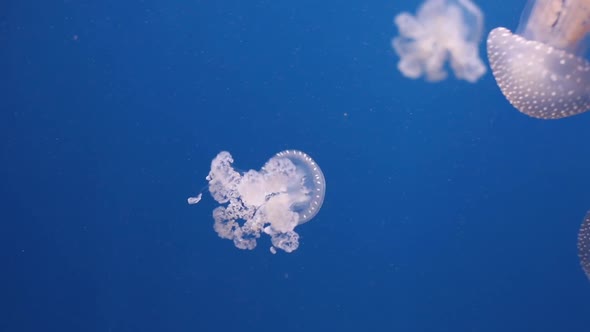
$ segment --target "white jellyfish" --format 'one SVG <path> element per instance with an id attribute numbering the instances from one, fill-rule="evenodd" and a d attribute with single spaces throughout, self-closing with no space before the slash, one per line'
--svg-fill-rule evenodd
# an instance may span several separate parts
<path id="1" fill-rule="evenodd" d="M 521 112 L 535 118 L 546 119 L 557 119 L 582 113 L 590 109 L 590 64 L 583 56 L 590 29 L 590 0 L 529 0 L 515 35 L 504 27 L 494 28 L 488 36 L 487 45 L 488 57 L 493 74 L 501 91 L 510 103 Z"/>
<path id="2" fill-rule="evenodd" d="M 578 241 L 577 245 L 578 249 L 578 254 L 580 261 L 581 266 L 589 280 L 590 278 L 590 212 L 588 212 L 585 217 L 578 234 Z"/>
<path id="3" fill-rule="evenodd" d="M 481 41 L 483 28 L 483 15 L 480 9 L 470 0 L 427 0 L 420 7 L 415 17 L 404 11 L 395 17 L 394 21 L 398 28 L 400 36 L 393 39 L 392 44 L 393 48 L 400 58 L 398 68 L 404 76 L 414 79 L 425 76 L 426 80 L 432 82 L 443 80 L 448 76 L 445 67 L 447 60 L 456 78 L 465 80 L 474 84 L 487 70 L 479 56 L 478 46 Z"/>
<path id="4" fill-rule="evenodd" d="M 299 247 L 299 236 L 295 231 L 296 227 L 311 220 L 319 211 L 323 203 L 326 186 L 323 173 L 313 159 L 303 152 L 295 150 L 287 150 L 274 155 L 259 171 L 251 170 L 242 174 L 233 168 L 233 159 L 229 152 L 223 151 L 212 160 L 210 173 L 206 178 L 209 182 L 209 191 L 214 199 L 222 205 L 213 210 L 214 229 L 221 238 L 232 240 L 238 249 L 254 249 L 261 233 L 269 234 L 272 242 L 271 252 L 276 253 L 275 247 L 290 253 Z"/>

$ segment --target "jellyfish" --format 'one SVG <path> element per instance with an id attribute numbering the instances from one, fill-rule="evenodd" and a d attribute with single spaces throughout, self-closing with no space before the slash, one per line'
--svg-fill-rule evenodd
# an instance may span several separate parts
<path id="1" fill-rule="evenodd" d="M 258 171 L 237 172 L 232 165 L 234 161 L 230 153 L 225 151 L 219 153 L 212 161 L 210 173 L 206 178 L 209 184 L 209 191 L 213 198 L 221 205 L 213 210 L 214 228 L 220 238 L 232 240 L 236 248 L 252 250 L 256 247 L 258 238 L 264 233 L 270 236 L 272 244 L 270 251 L 274 254 L 278 248 L 290 253 L 299 247 L 299 236 L 295 229 L 299 225 L 306 223 L 316 216 L 323 203 L 326 187 L 324 175 L 313 159 L 305 153 L 297 150 L 286 150 L 276 154 Z M 189 198 L 189 204 L 196 200 Z"/>
<path id="2" fill-rule="evenodd" d="M 398 28 L 400 36 L 394 38 L 392 42 L 393 49 L 399 56 L 398 69 L 404 76 L 414 79 L 424 76 L 427 81 L 434 82 L 446 79 L 447 75 L 445 65 L 448 61 L 456 78 L 474 83 L 486 72 L 486 68 L 479 56 L 478 46 L 482 38 L 483 24 L 483 15 L 480 9 L 470 0 L 427 0 L 420 7 L 415 17 L 404 11 L 395 17 L 394 21 Z"/>
<path id="3" fill-rule="evenodd" d="M 509 102 L 519 111 L 531 117 L 543 119 L 558 119 L 582 113 L 590 109 L 590 63 L 583 57 L 590 28 L 590 0 L 529 0 L 515 34 L 503 27 L 492 29 L 487 40 L 487 52 L 493 75 L 500 89 Z"/>
<path id="4" fill-rule="evenodd" d="M 577 242 L 578 250 L 578 254 L 582 268 L 589 280 L 590 278 L 590 210 L 586 215 L 578 233 L 578 244 Z"/>

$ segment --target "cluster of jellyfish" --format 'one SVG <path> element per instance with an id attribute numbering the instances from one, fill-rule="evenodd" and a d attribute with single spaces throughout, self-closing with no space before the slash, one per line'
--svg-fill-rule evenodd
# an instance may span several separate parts
<path id="1" fill-rule="evenodd" d="M 529 116 L 542 119 L 558 119 L 582 113 L 590 109 L 590 63 L 584 57 L 590 37 L 590 0 L 529 0 L 515 33 L 504 27 L 494 28 L 487 37 L 487 54 L 492 73 L 501 92 L 516 109 Z M 301 151 L 287 150 L 278 153 L 268 160 L 259 171 L 238 172 L 233 166 L 233 159 L 229 152 L 222 151 L 213 159 L 207 179 L 210 195 L 221 205 L 213 210 L 214 228 L 219 237 L 231 240 L 238 249 L 254 249 L 262 233 L 270 236 L 272 244 L 269 251 L 276 253 L 277 248 L 291 253 L 299 247 L 299 235 L 294 229 L 315 217 L 323 204 L 326 187 L 324 175 L 313 159 Z M 400 35 L 393 39 L 392 47 L 399 56 L 398 69 L 405 76 L 412 79 L 424 77 L 429 83 L 447 79 L 446 65 L 450 67 L 456 78 L 474 83 L 486 73 L 486 67 L 479 55 L 479 45 L 482 39 L 484 25 L 482 11 L 471 0 L 426 0 L 414 15 L 402 11 L 394 20 Z M 582 268 L 590 280 L 590 211 L 584 219 L 578 234 L 578 254 Z M 188 204 L 196 204 L 201 200 L 202 194 L 188 198 Z"/>
<path id="2" fill-rule="evenodd" d="M 493 29 L 488 35 L 487 44 L 488 59 L 495 79 L 500 89 L 508 101 L 521 112 L 535 118 L 544 119 L 558 119 L 583 113 L 590 109 L 590 62 L 584 58 L 588 46 L 590 27 L 590 0 L 529 0 L 514 34 L 504 26 Z M 586 275 L 590 280 L 590 211 L 585 217 L 578 234 L 578 254 L 581 265 Z"/>
<path id="3" fill-rule="evenodd" d="M 529 0 L 515 33 L 504 27 L 495 28 L 488 34 L 487 45 L 488 59 L 495 79 L 500 89 L 508 101 L 521 112 L 535 118 L 544 119 L 558 119 L 583 113 L 590 109 L 590 62 L 584 58 L 590 31 L 590 0 Z M 590 280 L 590 211 L 584 219 L 578 234 L 578 254 L 582 268 Z"/>
<path id="4" fill-rule="evenodd" d="M 299 234 L 294 231 L 296 227 L 309 221 L 319 212 L 324 200 L 326 185 L 323 173 L 313 159 L 303 152 L 295 150 L 287 150 L 278 153 L 268 160 L 259 171 L 252 170 L 242 173 L 236 170 L 232 165 L 234 161 L 230 153 L 225 151 L 219 153 L 211 163 L 211 169 L 207 177 L 209 193 L 221 205 L 213 210 L 214 228 L 220 238 L 232 240 L 236 247 L 242 249 L 254 249 L 262 233 L 270 236 L 272 244 L 270 251 L 274 254 L 277 248 L 289 253 L 299 248 Z M 201 200 L 202 194 L 188 198 L 188 204 L 196 204 Z"/>
<path id="5" fill-rule="evenodd" d="M 492 73 L 503 95 L 517 110 L 531 117 L 542 119 L 558 119 L 586 112 L 590 109 L 590 62 L 584 58 L 590 37 L 590 0 L 529 0 L 515 33 L 503 27 L 494 28 L 487 37 L 487 54 Z M 445 67 L 448 63 L 456 78 L 474 83 L 487 71 L 478 51 L 483 31 L 483 13 L 471 0 L 427 0 L 421 6 L 415 16 L 405 12 L 396 16 L 394 20 L 400 35 L 392 40 L 392 46 L 399 57 L 398 68 L 404 76 L 414 79 L 424 77 L 428 81 L 435 82 L 447 78 Z"/>
<path id="6" fill-rule="evenodd" d="M 546 119 L 558 119 L 583 113 L 590 109 L 590 62 L 584 58 L 590 38 L 590 0 L 529 0 L 522 14 L 519 24 L 514 33 L 503 27 L 498 27 L 490 31 L 487 40 L 487 54 L 492 73 L 500 90 L 509 102 L 519 111 L 533 118 Z M 406 77 L 413 79 L 424 77 L 426 81 L 435 82 L 446 79 L 448 75 L 445 67 L 449 66 L 457 78 L 474 84 L 487 71 L 478 51 L 483 32 L 483 13 L 471 0 L 426 0 L 419 8 L 415 16 L 406 12 L 399 13 L 394 20 L 400 34 L 392 40 L 392 47 L 399 57 L 398 70 Z M 590 211 L 585 218 L 578 235 L 578 253 L 583 270 L 590 280 Z"/>

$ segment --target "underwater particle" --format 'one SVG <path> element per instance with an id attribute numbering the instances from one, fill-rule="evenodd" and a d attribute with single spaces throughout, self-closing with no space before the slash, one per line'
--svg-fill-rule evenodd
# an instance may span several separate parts
<path id="1" fill-rule="evenodd" d="M 583 58 L 590 29 L 590 0 L 529 0 L 515 34 L 505 28 L 499 27 L 492 30 L 487 38 L 487 52 L 492 72 L 498 86 L 506 98 L 517 110 L 531 117 L 543 119 L 558 119 L 582 113 L 590 109 L 590 62 Z"/>
<path id="2" fill-rule="evenodd" d="M 479 56 L 478 46 L 481 41 L 483 30 L 483 15 L 480 9 L 470 0 L 427 0 L 419 7 L 416 17 L 406 12 L 402 12 L 395 17 L 394 21 L 399 31 L 399 36 L 394 38 L 392 42 L 393 49 L 399 56 L 398 69 L 406 77 L 416 79 L 424 76 L 427 81 L 434 82 L 446 79 L 447 73 L 445 66 L 448 61 L 456 78 L 475 83 L 486 71 L 486 67 Z"/>
<path id="3" fill-rule="evenodd" d="M 590 281 L 590 210 L 586 215 L 578 233 L 578 240 L 577 244 L 578 250 L 578 254 L 580 261 L 581 266 Z"/>
<path id="4" fill-rule="evenodd" d="M 287 150 L 278 153 L 268 160 L 259 171 L 251 170 L 241 173 L 235 170 L 232 165 L 234 161 L 230 153 L 225 151 L 221 152 L 212 160 L 210 173 L 206 178 L 209 182 L 209 192 L 218 203 L 223 204 L 213 210 L 214 229 L 221 238 L 232 240 L 238 249 L 254 249 L 257 244 L 257 239 L 264 233 L 270 236 L 272 243 L 271 252 L 276 252 L 276 247 L 290 253 L 299 247 L 299 236 L 294 230 L 297 226 L 309 221 L 320 211 L 325 195 L 326 185 L 323 173 L 313 159 L 303 152 L 295 150 Z"/>

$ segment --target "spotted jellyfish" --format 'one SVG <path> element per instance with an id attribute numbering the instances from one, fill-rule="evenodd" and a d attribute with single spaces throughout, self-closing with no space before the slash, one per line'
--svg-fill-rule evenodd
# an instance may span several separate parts
<path id="1" fill-rule="evenodd" d="M 286 150 L 276 154 L 258 171 L 238 172 L 233 166 L 234 161 L 230 153 L 225 151 L 221 152 L 213 159 L 207 180 L 210 194 L 221 205 L 213 210 L 214 228 L 220 238 L 232 240 L 235 246 L 240 249 L 254 249 L 262 233 L 270 236 L 272 244 L 270 251 L 275 254 L 277 248 L 289 253 L 299 248 L 299 236 L 295 228 L 310 221 L 317 215 L 324 201 L 326 185 L 324 176 L 320 168 L 312 158 L 303 152 L 295 150 Z M 196 204 L 201 198 L 200 194 L 187 200 L 189 204 Z"/>

